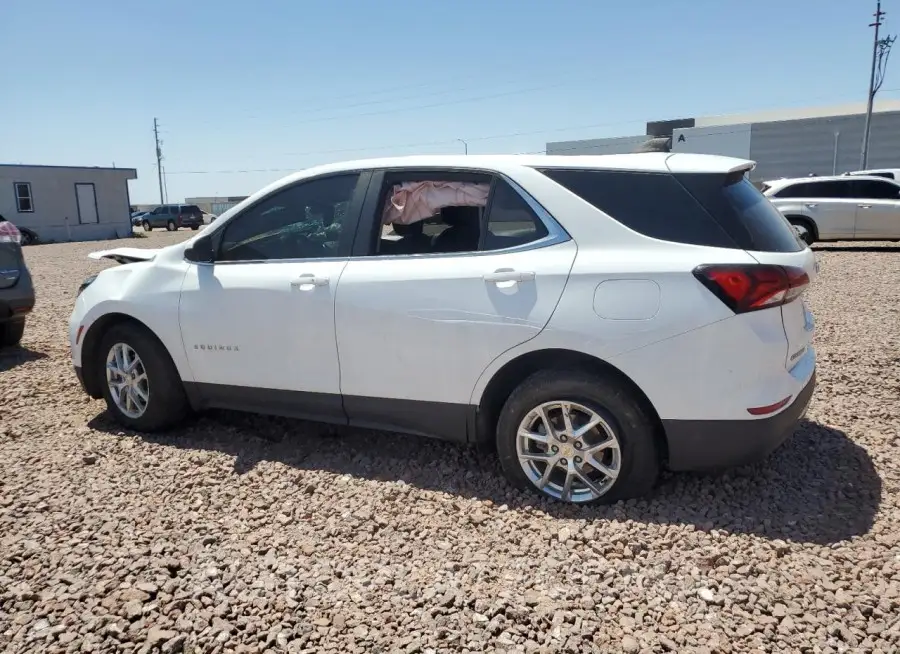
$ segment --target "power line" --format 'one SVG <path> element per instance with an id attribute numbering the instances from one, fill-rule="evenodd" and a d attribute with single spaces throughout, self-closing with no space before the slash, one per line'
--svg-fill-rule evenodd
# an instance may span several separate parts
<path id="1" fill-rule="evenodd" d="M 640 123 L 645 124 L 646 120 L 629 119 L 624 121 L 611 121 L 539 130 L 521 131 L 475 137 L 466 137 L 464 141 L 468 143 L 560 132 Z M 439 145 L 447 145 L 458 143 L 461 139 L 446 139 L 402 144 L 389 144 L 359 148 L 348 148 L 313 151 L 286 153 L 280 156 L 313 156 L 335 154 L 357 153 L 390 149 L 394 150 Z M 168 175 L 232 174 L 279 172 L 296 172 L 298 167 L 294 167 L 218 170 L 191 170 L 167 172 Z M 730 130 L 691 135 L 693 139 L 716 136 L 739 132 L 743 130 Z M 584 145 L 580 144 L 574 147 L 555 149 L 554 152 L 564 152 L 583 149 Z M 546 150 L 520 152 L 517 154 L 544 154 Z M 900 92 L 900 88 L 885 89 L 884 92 Z"/>
<path id="2" fill-rule="evenodd" d="M 401 113 L 426 109 L 457 105 L 487 100 L 562 87 L 573 82 L 556 82 L 552 84 L 517 89 L 508 91 L 446 101 L 405 107 L 386 109 L 368 112 L 319 117 L 306 120 L 292 122 L 281 126 L 269 124 L 269 127 L 281 127 L 287 129 L 292 129 L 298 126 L 317 123 Z M 580 80 L 579 84 L 584 83 Z"/>
<path id="3" fill-rule="evenodd" d="M 333 104 L 333 100 L 340 100 L 342 96 L 331 98 L 332 104 L 316 107 L 305 107 L 292 112 L 281 113 L 284 115 L 316 113 L 392 103 L 453 94 L 469 91 L 483 90 L 483 86 L 475 87 L 470 85 L 456 88 L 446 88 L 441 90 L 379 99 L 368 99 L 350 104 L 344 103 Z M 534 80 L 534 75 L 530 74 L 520 80 L 514 79 L 506 79 L 490 84 L 491 89 Z M 554 85 L 538 88 L 550 88 L 568 83 L 563 79 L 578 77 L 575 73 L 554 75 Z M 242 115 L 241 120 L 254 119 L 269 121 L 270 116 Z M 368 97 L 369 94 L 353 94 L 345 97 Z M 346 114 L 334 118 L 353 117 L 355 116 Z M 404 108 L 394 108 L 386 111 L 398 111 Z M 211 121 L 201 121 L 200 124 L 211 124 Z M 577 81 L 582 84 L 586 81 L 582 78 Z M 384 93 L 384 91 L 375 91 L 375 95 Z M 515 90 L 516 94 L 527 90 Z M 427 86 L 429 83 L 412 86 Z"/>

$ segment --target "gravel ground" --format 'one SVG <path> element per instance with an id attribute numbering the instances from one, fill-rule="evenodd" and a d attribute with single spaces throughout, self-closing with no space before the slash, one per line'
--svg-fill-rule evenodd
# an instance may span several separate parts
<path id="1" fill-rule="evenodd" d="M 354 430 L 335 436 L 312 424 L 222 412 L 204 416 L 176 434 L 148 436 L 125 432 L 106 419 L 102 403 L 84 397 L 69 366 L 66 327 L 77 283 L 106 264 L 86 260 L 87 252 L 116 243 L 38 245 L 25 250 L 40 296 L 21 349 L 0 354 L 0 647 L 9 652 L 467 652 L 716 651 L 897 652 L 900 648 L 900 418 L 900 307 L 900 249 L 882 245 L 820 249 L 821 275 L 810 299 L 818 320 L 819 387 L 801 430 L 765 463 L 720 476 L 666 475 L 653 499 L 602 508 L 573 508 L 534 500 L 508 488 L 495 461 L 446 443 Z M 191 236 L 155 233 L 129 244 L 148 247 Z"/>

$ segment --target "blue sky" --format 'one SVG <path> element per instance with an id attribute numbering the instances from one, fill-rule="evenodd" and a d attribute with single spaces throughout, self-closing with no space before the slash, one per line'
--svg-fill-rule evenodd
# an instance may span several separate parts
<path id="1" fill-rule="evenodd" d="M 290 171 L 329 161 L 396 154 L 463 152 L 459 138 L 468 140 L 470 153 L 542 151 L 547 141 L 639 134 L 647 120 L 859 101 L 866 99 L 875 0 L 679 0 L 520 0 L 382 0 L 132 1 L 2 0 L 0 14 L 0 162 L 71 165 L 112 165 L 137 168 L 139 178 L 130 183 L 132 203 L 158 201 L 152 130 L 153 117 L 160 120 L 170 201 L 196 195 L 245 195 Z M 887 32 L 900 32 L 900 0 L 884 0 Z M 897 62 L 891 63 L 882 97 L 900 97 Z"/>

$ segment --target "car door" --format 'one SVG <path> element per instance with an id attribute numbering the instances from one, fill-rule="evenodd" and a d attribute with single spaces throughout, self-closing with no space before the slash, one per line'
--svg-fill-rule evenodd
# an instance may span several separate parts
<path id="1" fill-rule="evenodd" d="M 900 238 L 900 185 L 887 180 L 877 179 L 855 179 L 853 187 L 854 191 L 853 195 L 857 201 L 857 217 L 854 237 L 861 240 L 872 239 L 893 239 Z"/>
<path id="2" fill-rule="evenodd" d="M 776 207 L 786 216 L 801 215 L 811 219 L 815 225 L 819 240 L 846 240 L 854 237 L 858 201 L 853 197 L 851 178 L 844 180 L 828 180 L 803 182 L 792 184 L 774 194 Z"/>
<path id="3" fill-rule="evenodd" d="M 335 290 L 349 255 L 369 174 L 354 172 L 304 180 L 273 191 L 220 226 L 211 234 L 214 263 L 192 265 L 184 278 L 180 307 L 180 320 L 184 348 L 204 404 L 340 422 L 346 420 L 341 403 L 334 321 Z"/>
<path id="4" fill-rule="evenodd" d="M 161 226 L 165 226 L 165 206 L 160 206 L 155 208 L 148 214 L 144 217 L 149 221 L 151 227 L 156 228 Z"/>
<path id="5" fill-rule="evenodd" d="M 338 287 L 335 314 L 344 406 L 351 424 L 392 429 L 465 441 L 471 394 L 480 375 L 501 353 L 536 336 L 548 322 L 561 295 L 576 254 L 576 244 L 531 197 L 500 176 L 494 176 L 486 210 L 480 212 L 474 244 L 469 250 L 433 251 L 445 247 L 456 248 L 463 242 L 442 231 L 416 252 L 394 246 L 395 255 L 381 254 L 382 210 L 393 181 L 404 181 L 404 170 L 374 176 L 353 254 Z M 448 179 L 452 175 L 442 171 L 428 171 L 432 180 Z M 429 220 L 427 230 L 446 228 L 437 221 Z"/>

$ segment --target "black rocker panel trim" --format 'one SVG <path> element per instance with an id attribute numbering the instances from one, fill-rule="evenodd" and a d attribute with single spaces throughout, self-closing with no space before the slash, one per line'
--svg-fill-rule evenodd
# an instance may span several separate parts
<path id="1" fill-rule="evenodd" d="M 460 404 L 402 399 L 351 396 L 344 396 L 343 401 L 350 425 L 381 430 L 394 431 L 461 443 L 467 443 L 469 415 L 475 409 L 467 404 Z"/>
<path id="2" fill-rule="evenodd" d="M 343 424 L 347 423 L 340 395 L 323 393 L 304 392 L 241 386 L 203 383 L 185 383 L 186 391 L 192 406 L 196 409 L 214 408 L 225 409 L 323 422 Z"/>
<path id="3" fill-rule="evenodd" d="M 192 407 L 196 410 L 218 408 L 352 426 L 424 436 L 460 443 L 468 442 L 468 427 L 475 408 L 468 405 L 386 398 L 347 396 L 332 394 L 202 383 L 185 383 L 185 388 Z"/>

